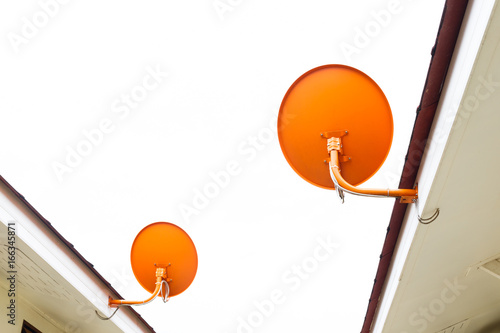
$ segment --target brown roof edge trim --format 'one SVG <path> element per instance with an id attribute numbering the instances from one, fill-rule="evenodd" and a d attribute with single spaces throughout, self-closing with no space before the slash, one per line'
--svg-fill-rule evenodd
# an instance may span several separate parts
<path id="1" fill-rule="evenodd" d="M 413 188 L 427 141 L 447 73 L 455 47 L 467 6 L 469 0 L 446 0 L 435 44 L 432 50 L 432 57 L 417 114 L 400 182 L 399 188 Z M 364 322 L 361 333 L 370 333 L 382 291 L 388 272 L 407 206 L 396 201 L 394 205 L 380 259 Z"/>
<path id="2" fill-rule="evenodd" d="M 4 177 L 0 175 L 0 181 L 32 212 L 37 216 L 39 220 L 53 232 L 55 236 L 59 238 L 89 269 L 109 290 L 119 298 L 123 298 L 120 295 L 102 275 L 94 268 L 92 264 L 88 261 L 77 251 L 73 245 L 69 242 L 53 227 L 51 223 L 42 216 L 26 199 L 6 181 Z M 154 329 L 145 321 L 140 314 L 136 312 L 133 308 L 127 307 L 139 320 L 142 323 L 153 333 L 155 333 Z"/>

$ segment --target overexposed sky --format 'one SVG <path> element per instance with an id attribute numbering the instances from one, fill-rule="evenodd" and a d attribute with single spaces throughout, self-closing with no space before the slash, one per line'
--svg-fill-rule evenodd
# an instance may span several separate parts
<path id="1" fill-rule="evenodd" d="M 160 300 L 136 309 L 159 332 L 360 332 L 394 200 L 347 196 L 345 205 L 339 203 L 334 192 L 314 187 L 295 174 L 282 155 L 276 133 L 276 119 L 281 100 L 291 84 L 306 71 L 323 64 L 343 64 L 356 67 L 372 77 L 384 91 L 392 108 L 395 128 L 392 150 L 382 169 L 364 185 L 387 188 L 397 186 L 445 1 L 426 0 L 348 1 L 245 1 L 241 0 L 173 1 L 80 1 L 44 0 L 1 3 L 0 84 L 0 173 L 81 252 L 126 299 L 146 298 L 147 294 L 135 280 L 129 264 L 130 247 L 138 231 L 154 221 L 174 222 L 188 232 L 197 247 L 199 258 L 198 274 L 190 288 L 164 305 Z"/>

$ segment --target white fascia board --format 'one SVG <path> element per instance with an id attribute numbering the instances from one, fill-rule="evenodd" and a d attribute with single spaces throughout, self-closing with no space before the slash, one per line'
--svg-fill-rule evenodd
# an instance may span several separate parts
<path id="1" fill-rule="evenodd" d="M 448 72 L 446 80 L 430 133 L 428 143 L 425 150 L 417 177 L 419 188 L 419 203 L 418 208 L 423 211 L 417 212 L 417 206 L 413 204 L 408 207 L 402 226 L 382 293 L 372 327 L 372 332 L 377 333 L 384 332 L 390 309 L 399 301 L 395 298 L 398 288 L 402 286 L 400 282 L 405 269 L 410 248 L 418 236 L 418 231 L 422 229 L 416 216 L 426 216 L 433 213 L 436 207 L 426 207 L 426 202 L 443 154 L 451 130 L 455 122 L 458 108 L 461 102 L 479 51 L 495 4 L 494 0 L 474 0 L 469 2 Z"/>
<path id="2" fill-rule="evenodd" d="M 67 245 L 63 242 L 28 208 L 10 190 L 5 184 L 0 183 L 0 221 L 6 225 L 10 222 L 15 222 L 16 236 L 21 239 L 34 251 L 99 310 L 103 314 L 109 316 L 115 310 L 108 307 L 108 298 L 111 294 L 111 290 L 83 263 Z M 150 332 L 131 311 L 119 311 L 110 320 L 124 332 Z"/>

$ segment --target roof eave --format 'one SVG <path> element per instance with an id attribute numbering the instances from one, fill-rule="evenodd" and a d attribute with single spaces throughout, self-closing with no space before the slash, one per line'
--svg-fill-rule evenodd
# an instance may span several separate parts
<path id="1" fill-rule="evenodd" d="M 85 265 L 92 274 L 106 286 L 114 297 L 121 299 L 120 295 L 102 275 L 96 270 L 92 264 L 83 257 L 80 252 L 53 227 L 51 223 L 42 216 L 27 200 L 0 175 L 0 182 L 6 186 L 14 196 L 18 198 L 25 207 L 34 214 L 43 225 L 50 230 L 50 232 L 60 240 L 76 257 L 79 261 Z M 154 330 L 139 313 L 132 308 L 127 307 L 127 310 L 131 312 L 150 332 L 154 333 Z"/>
<path id="2" fill-rule="evenodd" d="M 417 109 L 417 114 L 400 181 L 399 188 L 414 188 L 423 153 L 426 146 L 444 83 L 453 54 L 467 6 L 469 0 L 446 0 L 435 44 L 432 50 L 432 56 L 419 107 Z M 395 201 L 380 259 L 364 322 L 361 333 L 370 333 L 383 288 L 408 205 Z"/>

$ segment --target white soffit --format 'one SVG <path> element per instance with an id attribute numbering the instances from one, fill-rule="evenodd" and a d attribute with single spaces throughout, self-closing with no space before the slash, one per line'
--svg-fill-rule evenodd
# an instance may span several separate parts
<path id="1" fill-rule="evenodd" d="M 426 217 L 432 214 L 437 207 L 430 206 L 427 199 L 436 183 L 435 177 L 447 145 L 452 126 L 457 124 L 457 112 L 461 104 L 473 70 L 476 65 L 476 60 L 481 49 L 484 36 L 495 6 L 495 2 L 490 0 L 477 0 L 469 2 L 462 25 L 441 97 L 417 178 L 419 189 L 419 209 L 417 213 L 417 205 L 409 205 L 396 246 L 372 328 L 372 332 L 392 332 L 391 323 L 398 319 L 395 311 L 391 311 L 402 301 L 402 293 L 397 292 L 406 286 L 407 282 L 403 277 L 411 267 L 412 263 L 407 261 L 409 255 L 417 255 L 422 241 L 425 237 L 426 229 L 419 225 L 416 214 Z M 463 131 L 467 126 L 461 125 Z"/>
<path id="2" fill-rule="evenodd" d="M 482 269 L 482 270 L 497 278 L 498 279 L 500 279 L 500 259 L 495 259 L 479 267 Z"/>
<path id="3" fill-rule="evenodd" d="M 111 292 L 104 284 L 80 259 L 76 258 L 75 254 L 46 226 L 16 197 L 12 193 L 4 184 L 0 182 L 0 220 L 5 226 L 9 222 L 15 222 L 16 236 L 70 284 L 84 297 L 90 302 L 105 316 L 110 316 L 114 310 L 108 307 L 108 298 Z M 119 311 L 110 320 L 124 332 L 150 332 L 129 309 L 125 308 Z"/>
<path id="4" fill-rule="evenodd" d="M 463 321 L 446 328 L 436 333 L 466 333 L 470 322 L 470 319 L 468 319 Z"/>

